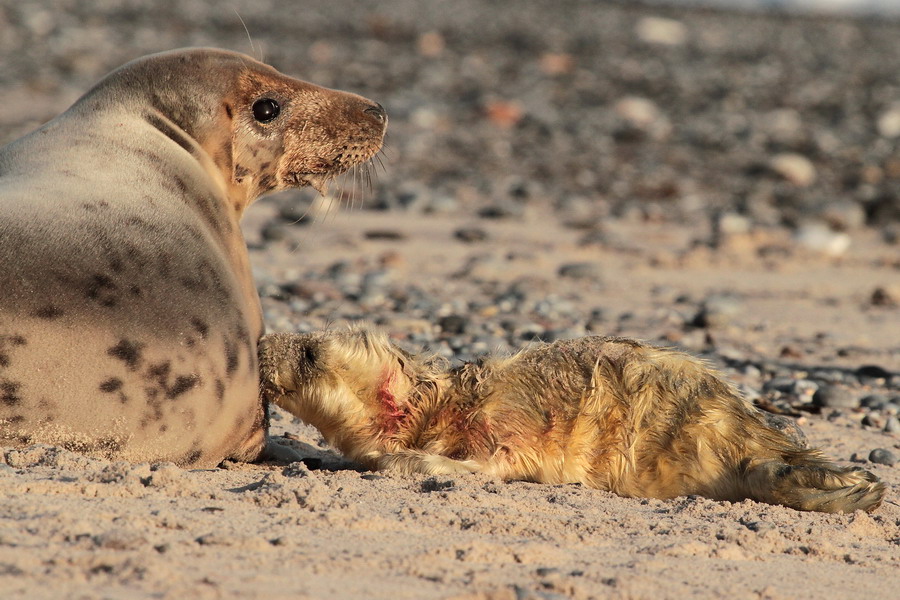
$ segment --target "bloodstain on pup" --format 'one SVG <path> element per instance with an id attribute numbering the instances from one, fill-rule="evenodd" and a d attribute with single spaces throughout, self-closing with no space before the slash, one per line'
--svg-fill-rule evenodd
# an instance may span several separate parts
<path id="1" fill-rule="evenodd" d="M 184 466 L 211 467 L 225 459 L 254 460 L 266 447 L 266 405 L 260 400 L 256 344 L 264 332 L 260 304 L 239 222 L 246 209 L 263 193 L 308 185 L 322 191 L 330 179 L 369 160 L 380 150 L 388 118 L 380 105 L 357 95 L 320 87 L 287 76 L 247 56 L 215 49 L 185 49 L 138 58 L 107 75 L 65 112 L 32 133 L 0 149 L 0 367 L 0 443 L 17 445 L 42 442 L 130 461 L 171 461 Z"/>
<path id="2" fill-rule="evenodd" d="M 619 338 L 590 337 L 535 346 L 510 357 L 485 359 L 447 370 L 439 360 L 410 355 L 391 343 L 384 334 L 363 327 L 309 334 L 270 334 L 259 344 L 262 395 L 320 430 L 327 441 L 352 459 L 372 469 L 394 469 L 408 473 L 445 474 L 481 472 L 506 480 L 525 480 L 554 484 L 577 483 L 631 497 L 669 498 L 697 494 L 716 500 L 738 501 L 747 498 L 802 510 L 830 512 L 872 511 L 881 503 L 886 487 L 867 471 L 833 465 L 817 451 L 803 448 L 789 436 L 767 425 L 759 412 L 739 397 L 735 389 L 706 365 L 691 356 Z"/>

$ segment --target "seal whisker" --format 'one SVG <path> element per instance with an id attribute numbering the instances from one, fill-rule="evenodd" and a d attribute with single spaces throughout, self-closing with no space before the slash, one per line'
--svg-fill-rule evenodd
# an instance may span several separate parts
<path id="1" fill-rule="evenodd" d="M 248 28 L 245 22 L 239 13 L 236 7 L 233 7 L 233 11 L 239 20 L 244 29 L 249 41 L 250 45 L 251 52 L 257 54 L 257 58 L 260 62 L 264 62 L 264 58 L 261 49 L 261 45 L 258 50 L 255 48 L 253 40 Z"/>

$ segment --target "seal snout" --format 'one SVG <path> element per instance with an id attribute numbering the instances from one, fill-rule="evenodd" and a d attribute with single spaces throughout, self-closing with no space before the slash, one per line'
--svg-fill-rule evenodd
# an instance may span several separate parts
<path id="1" fill-rule="evenodd" d="M 383 124 L 387 124 L 387 115 L 386 111 L 382 105 L 376 102 L 374 105 L 370 106 L 363 111 L 366 115 L 371 115 L 372 118 L 379 123 Z"/>

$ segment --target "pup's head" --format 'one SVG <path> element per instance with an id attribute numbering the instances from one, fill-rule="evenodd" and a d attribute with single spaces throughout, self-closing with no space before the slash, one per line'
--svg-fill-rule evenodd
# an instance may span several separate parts
<path id="1" fill-rule="evenodd" d="M 347 330 L 318 332 L 309 334 L 271 334 L 260 340 L 259 351 L 262 395 L 306 422 L 318 427 L 329 437 L 325 429 L 340 422 L 342 426 L 362 425 L 375 419 L 383 431 L 389 433 L 396 429 L 408 409 L 407 396 L 415 384 L 412 357 L 390 342 L 384 334 L 365 327 L 355 327 Z"/>

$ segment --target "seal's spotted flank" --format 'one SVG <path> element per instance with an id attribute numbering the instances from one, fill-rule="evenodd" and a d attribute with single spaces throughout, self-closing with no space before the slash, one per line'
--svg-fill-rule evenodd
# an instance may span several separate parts
<path id="1" fill-rule="evenodd" d="M 46 442 L 132 461 L 172 461 L 182 465 L 213 466 L 225 458 L 254 459 L 265 445 L 266 409 L 258 395 L 257 342 L 263 331 L 260 307 L 238 219 L 259 194 L 308 184 L 322 190 L 330 178 L 370 159 L 380 149 L 387 121 L 383 107 L 356 95 L 322 88 L 291 78 L 245 55 L 213 49 L 186 49 L 139 58 L 109 74 L 64 113 L 32 133 L 0 149 L 0 327 L 0 442 L 7 444 Z"/>
<path id="2" fill-rule="evenodd" d="M 259 347 L 263 396 L 320 429 L 328 442 L 370 468 L 437 474 L 482 472 L 504 479 L 519 479 L 556 484 L 577 482 L 625 496 L 665 498 L 694 494 L 720 500 L 750 499 L 799 509 L 829 512 L 874 511 L 887 490 L 869 471 L 832 465 L 818 451 L 801 448 L 791 437 L 767 425 L 761 415 L 712 369 L 690 356 L 621 338 L 591 337 L 539 345 L 507 358 L 488 358 L 447 370 L 438 362 L 405 353 L 376 330 L 359 328 L 310 334 L 274 334 L 264 337 Z"/>

